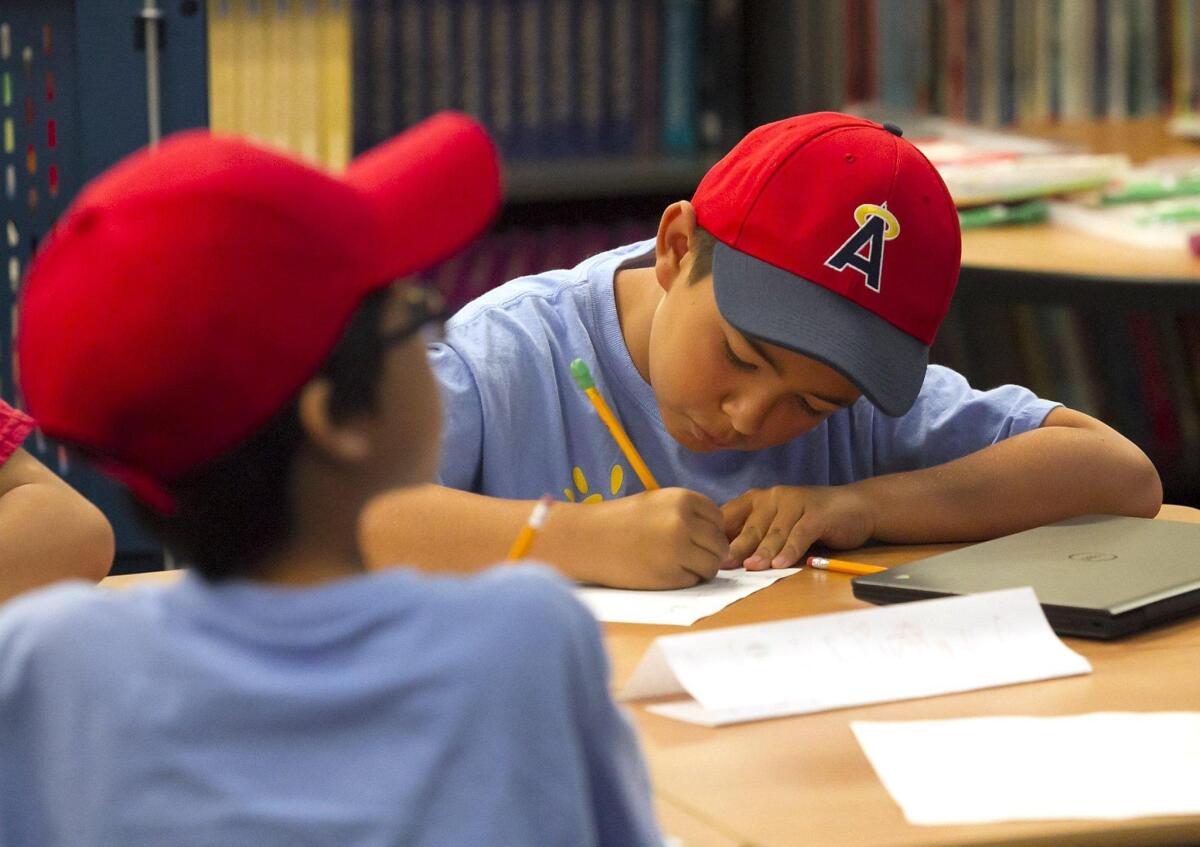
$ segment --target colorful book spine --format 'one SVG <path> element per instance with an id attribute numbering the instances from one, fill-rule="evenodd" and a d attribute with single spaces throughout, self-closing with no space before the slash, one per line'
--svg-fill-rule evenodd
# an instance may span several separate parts
<path id="1" fill-rule="evenodd" d="M 459 0 L 458 12 L 459 20 L 456 32 L 459 40 L 458 53 L 462 58 L 462 66 L 459 73 L 459 93 L 457 99 L 460 109 L 484 123 L 490 122 L 488 101 L 488 46 L 486 6 L 484 0 Z"/>
<path id="2" fill-rule="evenodd" d="M 458 50 L 459 42 L 457 30 L 460 18 L 455 3 L 450 0 L 425 0 L 426 14 L 424 22 L 426 30 L 425 40 L 428 57 L 428 98 L 426 108 L 429 114 L 451 109 L 462 109 L 460 73 L 465 59 Z"/>
<path id="3" fill-rule="evenodd" d="M 511 154 L 514 158 L 527 159 L 541 158 L 549 152 L 547 143 L 550 126 L 548 115 L 548 86 L 546 10 L 541 0 L 516 0 L 514 24 L 517 32 L 516 81 L 516 116 L 515 137 L 511 147 Z"/>
<path id="4" fill-rule="evenodd" d="M 1049 102 L 1049 115 L 1053 118 L 1063 117 L 1063 74 L 1062 69 L 1064 48 L 1062 40 L 1063 28 L 1061 20 L 1063 0 L 1045 0 L 1047 9 L 1047 25 L 1048 32 L 1046 36 L 1050 52 L 1047 61 L 1049 77 L 1047 84 L 1047 94 Z"/>
<path id="5" fill-rule="evenodd" d="M 514 4 L 509 0 L 491 0 L 488 9 L 488 51 L 487 56 L 490 129 L 501 152 L 510 156 L 514 153 L 517 124 L 515 80 L 515 63 L 516 25 Z"/>
<path id="6" fill-rule="evenodd" d="M 1195 18 L 1197 11 L 1197 4 L 1192 0 L 1175 0 L 1172 20 L 1174 33 L 1173 56 L 1173 80 L 1174 86 L 1173 109 L 1175 113 L 1188 112 L 1192 107 L 1192 98 L 1195 81 L 1193 70 L 1193 55 L 1196 51 L 1197 22 Z"/>
<path id="7" fill-rule="evenodd" d="M 579 133 L 577 151 L 584 154 L 598 153 L 602 149 L 604 112 L 606 59 L 603 48 L 604 14 L 601 0 L 580 0 L 579 19 L 579 53 L 577 68 L 578 75 Z"/>
<path id="8" fill-rule="evenodd" d="M 1092 52 L 1092 62 L 1093 84 L 1091 90 L 1092 99 L 1090 117 L 1103 118 L 1108 107 L 1108 95 L 1110 71 L 1109 64 L 1109 30 L 1110 8 L 1109 0 L 1091 0 L 1093 5 Z"/>
<path id="9" fill-rule="evenodd" d="M 428 54 L 427 30 L 425 26 L 426 8 L 424 0 L 397 0 L 394 11 L 395 19 L 395 61 L 398 67 L 399 77 L 394 92 L 397 98 L 394 113 L 399 129 L 411 127 L 428 115 L 428 100 L 430 81 L 430 64 Z"/>
<path id="10" fill-rule="evenodd" d="M 604 120 L 607 154 L 632 155 L 634 148 L 636 95 L 634 81 L 637 68 L 637 20 L 634 0 L 608 0 L 606 5 L 607 19 L 605 29 L 610 47 L 607 51 L 609 58 L 608 90 Z"/>
<path id="11" fill-rule="evenodd" d="M 328 168 L 337 170 L 347 166 L 351 156 L 351 105 L 353 97 L 350 52 L 351 44 L 349 0 L 319 0 L 319 50 L 320 54 L 319 113 L 319 159 Z"/>
<path id="12" fill-rule="evenodd" d="M 1061 97 L 1061 118 L 1076 121 L 1091 118 L 1094 114 L 1096 82 L 1096 29 L 1095 6 L 1090 2 L 1075 0 L 1064 0 L 1060 15 L 1061 60 L 1060 67 L 1062 92 Z"/>
<path id="13" fill-rule="evenodd" d="M 967 0 L 947 0 L 946 50 L 947 58 L 946 66 L 948 78 L 947 83 L 947 107 L 949 116 L 961 120 L 967 117 L 967 99 L 966 84 L 968 56 L 967 19 Z"/>
<path id="14" fill-rule="evenodd" d="M 1181 456 L 1184 472 L 1194 477 L 1200 470 L 1200 396 L 1193 392 L 1189 376 L 1189 366 L 1176 315 L 1163 311 L 1154 314 L 1154 331 L 1161 343 L 1162 357 L 1167 374 L 1169 391 L 1179 431 Z M 1200 359 L 1191 365 L 1200 372 Z"/>
<path id="15" fill-rule="evenodd" d="M 708 0 L 705 22 L 704 48 L 700 52 L 703 85 L 700 100 L 700 142 L 705 149 L 724 153 L 740 140 L 745 131 L 744 112 L 746 103 L 745 78 L 746 57 L 744 46 L 746 35 L 743 25 L 744 8 L 741 0 Z M 822 80 L 832 87 L 841 75 L 832 69 L 840 66 L 840 57 L 831 57 L 831 63 L 836 62 Z M 830 42 L 841 43 L 841 39 L 830 38 Z M 840 95 L 835 104 L 841 105 Z"/>
<path id="16" fill-rule="evenodd" d="M 1143 398 L 1142 408 L 1148 417 L 1152 436 L 1152 455 L 1163 458 L 1176 456 L 1180 447 L 1180 432 L 1170 395 L 1169 378 L 1164 365 L 1155 324 L 1152 316 L 1142 312 L 1129 318 L 1130 330 L 1136 357 L 1139 380 Z"/>
<path id="17" fill-rule="evenodd" d="M 664 152 L 674 155 L 687 155 L 695 152 L 698 146 L 697 129 L 699 68 L 698 59 L 699 39 L 701 28 L 701 8 L 699 0 L 664 0 L 664 44 L 662 86 L 662 106 L 663 110 L 662 145 Z"/>
<path id="18" fill-rule="evenodd" d="M 649 156 L 657 152 L 661 133 L 660 87 L 658 81 L 661 64 L 661 5 L 656 2 L 646 2 L 639 5 L 639 32 L 637 90 L 636 132 L 635 153 L 640 156 Z"/>
<path id="19" fill-rule="evenodd" d="M 974 2 L 968 2 L 966 6 L 964 66 L 965 70 L 965 107 L 964 112 L 966 120 L 976 124 L 984 119 L 984 58 L 982 50 L 981 14 L 979 6 Z"/>
<path id="20" fill-rule="evenodd" d="M 209 0 L 207 7 L 208 13 L 208 73 L 210 97 L 209 119 L 211 130 L 225 133 L 239 131 L 238 120 L 237 95 L 239 87 L 237 76 L 238 31 L 233 0 Z"/>
<path id="21" fill-rule="evenodd" d="M 549 155 L 570 155 L 577 147 L 579 132 L 577 61 L 578 57 L 576 7 L 572 0 L 550 0 L 547 13 L 549 65 L 552 70 L 548 79 L 548 125 L 546 148 Z"/>
<path id="22" fill-rule="evenodd" d="M 237 41 L 237 79 L 239 87 L 237 98 L 238 113 L 236 126 L 238 132 L 258 141 L 267 141 L 269 137 L 267 125 L 267 91 L 266 58 L 267 54 L 266 33 L 266 22 L 267 10 L 264 0 L 234 0 Z"/>
<path id="23" fill-rule="evenodd" d="M 1002 125 L 1012 124 L 1016 117 L 1016 36 L 1015 29 L 1016 25 L 1014 4 L 1013 0 L 998 0 L 996 9 L 997 19 L 997 39 L 996 50 L 997 72 L 997 98 L 998 123 Z"/>
<path id="24" fill-rule="evenodd" d="M 881 39 L 878 69 L 879 79 L 879 93 L 884 103 L 904 111 L 914 111 L 916 106 L 917 72 L 916 68 L 917 26 L 921 21 L 917 19 L 914 0 L 876 0 L 876 29 L 885 36 Z"/>
<path id="25" fill-rule="evenodd" d="M 311 93 L 320 90 L 322 85 L 321 62 L 321 13 L 319 0 L 294 0 L 296 5 L 292 27 L 292 51 L 294 72 L 289 94 L 293 99 L 289 119 L 292 125 L 287 132 L 295 151 L 310 162 L 321 162 L 321 115 L 320 100 Z M 356 132 L 351 120 L 351 136 Z M 353 62 L 353 52 L 346 60 Z M 344 108 L 353 108 L 352 103 Z"/>

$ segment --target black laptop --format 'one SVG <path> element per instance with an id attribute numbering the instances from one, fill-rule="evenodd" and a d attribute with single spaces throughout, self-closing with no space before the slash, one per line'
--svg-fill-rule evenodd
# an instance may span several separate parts
<path id="1" fill-rule="evenodd" d="M 1031 585 L 1053 629 L 1060 634 L 1103 639 L 1112 639 L 1200 611 L 1200 524 L 1133 518 L 1089 515 L 1075 518 L 938 555 L 852 580 L 854 596 L 877 605 Z"/>

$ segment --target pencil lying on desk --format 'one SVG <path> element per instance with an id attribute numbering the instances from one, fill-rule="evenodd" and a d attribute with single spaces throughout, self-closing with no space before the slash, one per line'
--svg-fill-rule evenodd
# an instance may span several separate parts
<path id="1" fill-rule="evenodd" d="M 543 527 L 552 499 L 551 495 L 547 494 L 542 497 L 534 506 L 526 524 L 521 530 L 512 545 L 506 557 L 506 561 L 514 561 L 527 557 L 532 547 L 536 534 Z"/>
<path id="2" fill-rule="evenodd" d="M 846 574 L 865 575 L 886 571 L 887 568 L 878 566 L 851 562 L 814 556 L 810 556 L 807 560 L 808 567 Z"/>
<path id="3" fill-rule="evenodd" d="M 600 417 L 607 427 L 646 490 L 658 490 L 660 486 L 614 414 L 596 387 L 586 363 L 581 359 L 575 359 L 569 367 L 575 382 L 591 401 Z"/>

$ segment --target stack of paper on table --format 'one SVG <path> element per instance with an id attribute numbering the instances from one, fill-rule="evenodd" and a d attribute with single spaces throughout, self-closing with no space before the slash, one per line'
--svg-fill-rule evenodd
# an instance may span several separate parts
<path id="1" fill-rule="evenodd" d="M 1159 815 L 1200 814 L 1200 713 L 1102 713 L 1057 717 L 994 717 L 902 722 L 851 722 L 851 727 L 878 775 L 911 824 L 975 824 L 1014 820 L 1065 819 L 1116 819 Z"/>
<path id="2" fill-rule="evenodd" d="M 660 591 L 631 590 L 594 587 L 581 587 L 576 589 L 576 596 L 589 607 L 599 621 L 611 622 L 677 625 L 686 626 L 782 579 L 800 571 L 794 568 L 757 571 L 747 571 L 740 569 L 720 571 L 714 579 L 689 588 Z"/>
<path id="3" fill-rule="evenodd" d="M 1027 587 L 768 623 L 665 636 L 656 639 L 622 691 L 622 699 L 635 700 L 688 694 L 684 699 L 646 706 L 649 711 L 687 722 L 711 726 L 1089 673 L 1091 664 L 1063 644 L 1051 630 L 1032 590 Z"/>
<path id="4" fill-rule="evenodd" d="M 1073 202 L 1057 202 L 1050 205 L 1050 217 L 1053 222 L 1106 240 L 1152 249 L 1188 251 L 1190 237 L 1200 231 L 1200 196 L 1171 198 L 1149 202 L 1102 206 Z"/>

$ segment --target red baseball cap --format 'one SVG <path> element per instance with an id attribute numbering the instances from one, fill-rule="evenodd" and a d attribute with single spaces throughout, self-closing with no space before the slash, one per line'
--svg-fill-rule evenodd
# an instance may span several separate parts
<path id="1" fill-rule="evenodd" d="M 892 126 L 830 111 L 797 116 L 754 129 L 705 175 L 692 200 L 699 225 L 714 236 L 713 278 L 717 305 L 724 318 L 741 331 L 825 363 L 856 384 L 870 400 L 890 416 L 902 415 L 913 405 L 923 383 L 930 345 L 949 306 L 960 268 L 960 233 L 956 209 L 942 180 L 930 162 Z"/>
<path id="2" fill-rule="evenodd" d="M 88 184 L 62 216 L 31 266 L 21 298 L 18 344 L 21 380 L 27 406 L 46 434 L 81 447 L 152 506 L 170 504 L 162 487 L 218 457 L 268 422 L 322 365 L 365 295 L 453 254 L 490 224 L 500 200 L 499 169 L 493 145 L 481 127 L 464 115 L 444 112 L 358 157 L 340 177 L 237 138 L 190 130 L 128 157 Z"/>

